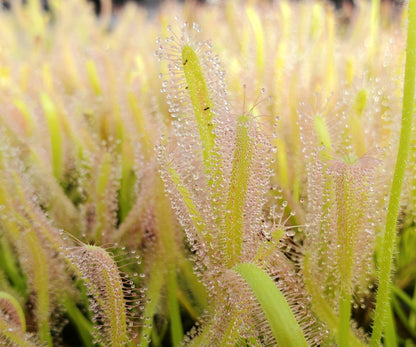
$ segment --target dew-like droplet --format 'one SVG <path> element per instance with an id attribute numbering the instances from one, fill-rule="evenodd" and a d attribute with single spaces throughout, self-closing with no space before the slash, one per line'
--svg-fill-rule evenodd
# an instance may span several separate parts
<path id="1" fill-rule="evenodd" d="M 296 233 L 294 229 L 291 229 L 286 231 L 286 235 L 289 237 L 291 237 L 295 236 Z"/>

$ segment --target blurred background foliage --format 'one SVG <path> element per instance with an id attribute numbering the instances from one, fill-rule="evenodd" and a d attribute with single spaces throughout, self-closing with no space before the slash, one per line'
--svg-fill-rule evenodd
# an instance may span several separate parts
<path id="1" fill-rule="evenodd" d="M 406 14 L 401 3 L 382 1 L 376 9 L 368 2 L 336 3 L 337 12 L 329 2 L 246 1 L 165 3 L 143 2 L 138 4 L 104 1 L 96 4 L 79 0 L 39 2 L 2 1 L 3 9 L 0 14 L 0 92 L 1 152 L 0 197 L 2 207 L 0 289 L 16 298 L 24 313 L 30 344 L 94 345 L 90 333 L 94 319 L 88 308 L 87 289 L 73 278 L 77 269 L 66 270 L 67 262 L 59 254 L 68 247 L 75 247 L 74 237 L 84 242 L 112 248 L 112 253 L 126 263 L 140 253 L 141 263 L 126 264 L 126 269 L 143 301 L 134 311 L 133 327 L 143 346 L 151 338 L 154 346 L 176 344 L 209 309 L 210 293 L 200 282 L 201 274 L 194 261 L 195 250 L 188 243 L 165 195 L 154 148 L 171 130 L 172 119 L 163 89 L 168 67 L 159 62 L 155 53 L 169 34 L 166 26 L 182 21 L 200 23 L 200 40 L 210 40 L 225 72 L 231 108 L 235 113 L 255 103 L 263 87 L 272 101 L 259 103 L 254 112 L 276 149 L 272 162 L 274 193 L 279 205 L 289 206 L 282 210 L 288 226 L 302 225 L 291 238 L 298 248 L 303 245 L 308 218 L 308 207 L 302 201 L 309 198 L 308 171 L 301 127 L 302 116 L 319 116 L 326 121 L 334 143 L 342 143 L 338 120 L 342 119 L 349 148 L 359 157 L 380 147 L 384 149 L 381 179 L 376 187 L 382 197 L 373 207 L 381 213 L 375 224 L 380 235 L 388 184 L 392 171 L 401 105 Z M 390 328 L 397 326 L 386 345 L 414 346 L 416 342 L 416 240 L 415 231 L 416 183 L 416 145 L 414 140 L 405 187 L 395 265 Z M 363 332 L 370 330 L 376 284 L 372 273 L 370 284 L 353 304 L 353 317 Z M 273 116 L 281 118 L 275 128 Z"/>

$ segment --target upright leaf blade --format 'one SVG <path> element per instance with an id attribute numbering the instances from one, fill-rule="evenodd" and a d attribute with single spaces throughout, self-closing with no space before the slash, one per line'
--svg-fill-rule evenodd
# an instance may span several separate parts
<path id="1" fill-rule="evenodd" d="M 259 303 L 268 322 L 278 345 L 288 347 L 307 347 L 308 345 L 302 331 L 285 298 L 271 278 L 262 270 L 256 266 L 250 263 L 242 263 L 234 267 L 234 271 L 241 275 L 250 287 Z"/>

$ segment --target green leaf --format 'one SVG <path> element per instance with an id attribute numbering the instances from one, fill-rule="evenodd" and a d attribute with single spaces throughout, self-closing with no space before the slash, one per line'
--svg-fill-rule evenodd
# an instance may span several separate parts
<path id="1" fill-rule="evenodd" d="M 252 290 L 263 311 L 278 345 L 288 347 L 297 347 L 308 346 L 302 331 L 292 312 L 288 303 L 283 295 L 277 287 L 275 283 L 264 271 L 253 264 L 249 263 L 243 263 L 235 266 L 234 271 L 242 276 Z"/>

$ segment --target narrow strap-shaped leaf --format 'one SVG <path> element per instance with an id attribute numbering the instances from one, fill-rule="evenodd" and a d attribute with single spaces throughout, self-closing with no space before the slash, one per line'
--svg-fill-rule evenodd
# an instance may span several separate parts
<path id="1" fill-rule="evenodd" d="M 58 181 L 61 177 L 63 170 L 63 149 L 61 127 L 58 112 L 55 105 L 50 98 L 46 93 L 41 93 L 41 100 L 42 106 L 44 110 L 49 129 L 52 155 L 53 174 Z"/>
<path id="2" fill-rule="evenodd" d="M 147 347 L 150 342 L 150 336 L 152 332 L 153 328 L 152 319 L 156 312 L 157 308 L 159 304 L 161 294 L 161 290 L 166 280 L 163 272 L 159 270 L 162 266 L 163 262 L 161 259 L 157 259 L 153 264 L 150 273 L 150 279 L 147 285 L 148 288 L 147 297 L 151 299 L 146 303 L 144 310 L 144 317 L 148 322 L 143 328 L 141 332 L 140 347 Z"/>
<path id="3" fill-rule="evenodd" d="M 26 323 L 24 313 L 18 301 L 10 294 L 6 292 L 0 291 L 0 312 L 5 312 L 9 318 L 15 325 L 20 327 L 22 331 L 26 331 Z"/>
<path id="4" fill-rule="evenodd" d="M 86 68 L 87 72 L 92 88 L 94 91 L 96 95 L 101 95 L 102 93 L 99 76 L 97 71 L 96 66 L 93 60 L 89 59 L 86 63 Z"/>
<path id="5" fill-rule="evenodd" d="M 40 338 L 50 346 L 52 346 L 52 338 L 50 332 L 50 312 L 51 306 L 50 301 L 48 283 L 49 285 L 49 278 L 47 262 L 47 257 L 44 250 L 42 249 L 40 241 L 33 230 L 28 232 L 25 238 L 29 251 L 32 257 L 33 266 L 32 267 L 33 271 L 32 276 L 33 285 L 37 294 L 36 298 L 37 324 Z"/>
<path id="6" fill-rule="evenodd" d="M 231 265 L 235 264 L 238 260 L 241 254 L 243 231 L 243 217 L 249 178 L 250 178 L 250 170 L 253 152 L 252 147 L 252 143 L 249 132 L 250 126 L 250 122 L 249 115 L 245 114 L 238 118 L 237 129 L 236 144 L 234 154 L 230 185 L 226 210 L 226 229 L 229 233 L 228 237 L 234 241 L 227 244 L 228 254 Z"/>
<path id="7" fill-rule="evenodd" d="M 97 319 L 103 325 L 97 326 L 95 332 L 98 338 L 103 345 L 120 346 L 124 346 L 129 340 L 127 329 L 127 325 L 126 306 L 124 296 L 123 285 L 118 268 L 111 255 L 102 248 L 97 246 L 89 245 L 84 245 L 69 255 L 78 268 L 80 275 L 88 289 L 88 293 L 93 299 L 93 303 L 91 307 Z"/>
<path id="8" fill-rule="evenodd" d="M 213 108 L 215 104 L 211 98 L 207 84 L 203 74 L 202 68 L 196 53 L 191 46 L 185 46 L 182 50 L 182 60 L 185 77 L 195 117 L 197 122 L 202 145 L 202 151 L 204 162 L 206 172 L 208 176 L 208 183 L 213 190 L 213 206 L 218 205 L 220 199 L 222 178 L 221 159 L 220 153 L 215 148 L 214 118 Z"/>
<path id="9" fill-rule="evenodd" d="M 155 214 L 157 226 L 160 236 L 160 247 L 159 252 L 164 262 L 163 267 L 167 269 L 166 276 L 167 303 L 170 320 L 172 342 L 176 347 L 183 338 L 184 335 L 180 310 L 177 294 L 178 290 L 177 275 L 177 258 L 178 252 L 176 251 L 174 219 L 169 201 L 163 190 L 163 182 L 159 177 L 154 188 L 155 198 Z"/>
<path id="10" fill-rule="evenodd" d="M 49 276 L 47 263 L 48 259 L 47 255 L 41 245 L 40 240 L 30 224 L 24 218 L 13 211 L 12 213 L 16 220 L 6 220 L 7 229 L 10 234 L 15 240 L 20 239 L 21 235 L 21 228 L 25 229 L 25 236 L 23 250 L 30 257 L 31 261 L 30 267 L 28 270 L 32 279 L 31 284 L 36 295 L 36 301 L 35 305 L 36 309 L 37 326 L 40 338 L 44 342 L 49 346 L 52 346 L 52 339 L 50 333 L 50 308 L 49 285 Z M 12 208 L 6 200 L 6 192 L 0 188 L 0 202 L 8 208 Z M 20 186 L 16 184 L 18 190 L 17 195 L 21 198 L 23 194 Z M 17 221 L 23 226 L 19 228 Z"/>
<path id="11" fill-rule="evenodd" d="M 324 120 L 321 116 L 318 115 L 314 117 L 314 125 L 316 133 L 317 133 L 318 139 L 321 145 L 324 145 L 327 150 L 330 154 L 332 151 L 332 147 L 331 140 L 328 128 L 327 127 Z"/>
<path id="12" fill-rule="evenodd" d="M 0 316 L 0 337 L 4 338 L 13 345 L 16 345 L 20 347 L 36 347 L 36 344 L 27 339 L 23 331 L 16 329 L 7 322 L 4 318 L 5 317 Z"/>
<path id="13" fill-rule="evenodd" d="M 206 232 L 207 230 L 205 223 L 198 209 L 194 203 L 193 199 L 190 193 L 185 186 L 183 181 L 175 169 L 171 166 L 169 166 L 168 169 L 171 176 L 170 176 L 178 191 L 181 195 L 187 209 L 189 215 L 198 234 L 202 238 L 207 239 L 207 241 L 211 240 L 211 236 Z"/>
<path id="14" fill-rule="evenodd" d="M 253 264 L 249 263 L 243 263 L 235 266 L 234 271 L 242 276 L 252 290 L 263 311 L 278 345 L 288 347 L 307 347 L 308 345 L 302 331 L 285 298 L 277 287 L 275 283 L 264 271 Z"/>
<path id="15" fill-rule="evenodd" d="M 246 8 L 246 13 L 253 30 L 256 44 L 256 65 L 259 76 L 262 78 L 264 73 L 265 65 L 265 36 L 262 24 L 262 22 L 258 13 L 251 5 Z"/>
<path id="16" fill-rule="evenodd" d="M 214 148 L 215 140 L 215 136 L 213 132 L 213 114 L 211 109 L 213 104 L 209 96 L 208 90 L 198 58 L 193 48 L 189 46 L 185 46 L 182 51 L 182 59 L 184 72 L 195 116 L 197 121 L 203 148 L 203 156 L 207 171 L 211 172 L 211 156 Z"/>

